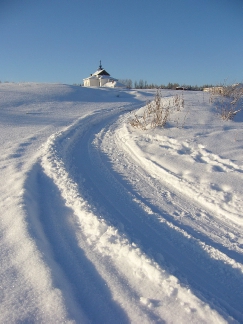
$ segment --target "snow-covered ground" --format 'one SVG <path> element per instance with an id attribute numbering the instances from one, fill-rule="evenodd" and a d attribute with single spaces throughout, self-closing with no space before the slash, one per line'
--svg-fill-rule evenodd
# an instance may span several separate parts
<path id="1" fill-rule="evenodd" d="M 182 127 L 177 128 L 177 122 L 171 121 L 165 129 L 158 128 L 144 131 L 132 128 L 129 122 L 133 116 L 133 110 L 138 109 L 154 98 L 155 91 L 126 90 L 85 88 L 58 84 L 43 84 L 25 83 L 21 84 L 0 84 L 1 199 L 0 204 L 0 323 L 232 323 L 243 322 L 243 152 L 242 113 L 233 121 L 221 122 L 213 105 L 209 103 L 209 94 L 200 92 L 184 92 L 185 107 L 174 119 L 180 118 Z M 163 99 L 167 101 L 179 92 L 162 90 Z"/>

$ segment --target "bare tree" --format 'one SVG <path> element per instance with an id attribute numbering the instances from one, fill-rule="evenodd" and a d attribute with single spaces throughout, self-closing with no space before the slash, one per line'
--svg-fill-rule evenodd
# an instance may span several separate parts
<path id="1" fill-rule="evenodd" d="M 132 85 L 132 80 L 130 79 L 119 79 L 118 81 L 123 84 L 129 89 L 131 89 L 133 84 Z"/>

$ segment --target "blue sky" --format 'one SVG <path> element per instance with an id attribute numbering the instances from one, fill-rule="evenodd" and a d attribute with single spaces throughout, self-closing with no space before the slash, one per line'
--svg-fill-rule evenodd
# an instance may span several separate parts
<path id="1" fill-rule="evenodd" d="M 20 82 L 41 82 L 82 83 L 82 79 L 88 76 L 96 70 L 101 59 L 104 68 L 114 77 L 122 79 L 129 78 L 133 81 L 143 79 L 149 83 L 166 84 L 170 82 L 182 84 L 200 85 L 208 83 L 217 84 L 225 81 L 229 83 L 243 81 L 243 0 L 112 0 L 0 0 L 0 81 Z"/>

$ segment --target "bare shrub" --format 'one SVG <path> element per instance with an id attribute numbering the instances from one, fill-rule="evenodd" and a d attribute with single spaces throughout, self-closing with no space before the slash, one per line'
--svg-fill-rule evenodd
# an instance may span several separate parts
<path id="1" fill-rule="evenodd" d="M 152 129 L 156 127 L 164 127 L 168 122 L 171 115 L 176 111 L 180 111 L 184 106 L 184 100 L 183 96 L 177 95 L 171 98 L 166 100 L 162 98 L 161 90 L 157 90 L 154 100 L 150 102 L 148 102 L 143 111 L 144 114 L 138 115 L 134 112 L 134 116 L 130 121 L 131 126 L 144 130 L 148 129 Z"/>
<path id="2" fill-rule="evenodd" d="M 240 112 L 243 108 L 243 88 L 242 84 L 234 84 L 236 85 L 227 86 L 223 86 L 221 87 L 221 91 L 215 91 L 211 93 L 210 102 L 211 102 L 215 103 L 216 109 L 221 119 L 226 121 L 231 120 L 235 117 L 236 114 Z"/>

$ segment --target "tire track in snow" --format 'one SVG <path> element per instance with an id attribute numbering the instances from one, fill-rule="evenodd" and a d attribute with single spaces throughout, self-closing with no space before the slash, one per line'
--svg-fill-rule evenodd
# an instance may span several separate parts
<path id="1" fill-rule="evenodd" d="M 198 185 L 196 181 L 188 181 L 190 176 L 187 177 L 188 170 L 178 174 L 172 171 L 175 165 L 170 169 L 169 160 L 172 159 L 172 164 L 176 162 L 175 157 L 179 158 L 181 163 L 187 163 L 188 168 L 193 166 L 192 160 L 197 164 L 205 164 L 208 172 L 213 172 L 221 174 L 225 177 L 228 172 L 233 172 L 236 181 L 239 177 L 243 181 L 242 173 L 243 169 L 228 159 L 224 159 L 214 154 L 207 150 L 200 144 L 197 148 L 193 143 L 181 142 L 171 137 L 156 135 L 155 137 L 142 134 L 138 144 L 133 138 L 133 147 L 131 150 L 125 143 L 130 136 L 125 126 L 117 132 L 117 143 L 121 150 L 125 150 L 132 158 L 142 165 L 144 170 L 149 170 L 146 172 L 151 174 L 150 178 L 164 183 L 166 187 L 180 195 L 185 199 L 193 201 L 195 199 L 194 204 L 201 206 L 201 210 L 208 209 L 207 215 L 212 214 L 211 221 L 215 221 L 217 227 L 227 228 L 235 232 L 236 237 L 241 235 L 241 229 L 236 218 L 242 223 L 242 204 L 240 196 L 234 191 L 231 195 L 229 186 L 222 184 L 222 188 L 205 180 L 204 182 L 211 185 L 211 189 L 209 186 Z M 140 148 L 146 141 L 152 146 L 156 146 L 160 151 L 157 159 L 153 155 L 146 157 Z M 216 207 L 206 201 L 210 197 L 215 200 Z M 225 216 L 224 214 L 224 208 L 227 203 L 229 205 Z M 168 162 L 163 160 L 163 155 L 168 155 Z M 234 206 L 230 205 L 231 200 L 239 203 Z M 204 196 L 200 200 L 198 196 Z M 215 216 L 219 216 L 218 220 Z M 216 195 L 215 191 L 219 192 Z M 118 143 L 124 143 L 121 145 Z M 229 175 L 232 177 L 232 173 Z"/>
<path id="2" fill-rule="evenodd" d="M 134 142 L 133 149 L 127 145 L 126 141 L 130 136 L 125 126 L 122 127 L 116 131 L 116 126 L 112 131 L 115 135 L 108 132 L 102 137 L 103 145 L 103 150 L 110 156 L 116 169 L 126 177 L 127 172 L 133 180 L 141 177 L 140 182 L 128 180 L 128 182 L 133 182 L 133 186 L 144 198 L 148 207 L 152 209 L 154 213 L 159 213 L 164 207 L 166 201 L 168 217 L 165 215 L 166 219 L 187 232 L 199 240 L 205 242 L 234 260 L 239 263 L 243 264 L 243 253 L 241 241 L 243 239 L 241 227 L 233 223 L 228 218 L 218 217 L 214 217 L 215 213 L 209 208 L 205 208 L 196 201 L 193 202 L 193 199 L 187 191 L 187 181 L 184 181 L 182 185 L 180 177 L 152 159 L 145 157 Z M 176 154 L 168 144 L 170 142 L 176 142 L 175 149 L 178 150 L 179 143 L 175 140 L 170 140 L 163 136 L 163 141 L 159 141 L 160 144 L 166 141 L 169 152 L 172 156 Z M 117 152 L 110 152 L 104 146 L 113 141 L 113 145 Z M 190 183 L 191 188 L 189 192 L 195 193 L 198 189 L 193 191 L 193 183 Z M 140 185 L 141 179 L 145 179 L 143 185 Z M 142 141 L 146 141 L 146 134 L 144 139 L 141 134 Z M 140 168 L 132 167 L 139 164 Z M 229 161 L 226 164 L 235 165 Z M 125 117 L 125 123 L 127 123 L 127 117 Z M 124 168 L 123 164 L 129 166 Z M 217 160 L 215 156 L 213 160 Z M 156 137 L 155 142 L 158 142 Z"/>
<path id="3" fill-rule="evenodd" d="M 37 192 L 40 200 L 38 204 L 40 205 L 39 218 L 42 225 L 45 235 L 48 239 L 49 249 L 52 253 L 50 266 L 53 270 L 53 279 L 58 288 L 62 290 L 66 299 L 67 308 L 72 317 L 81 322 L 90 322 L 119 323 L 127 323 L 128 319 L 125 313 L 116 302 L 115 303 L 105 282 L 96 269 L 91 261 L 86 256 L 83 249 L 80 249 L 78 242 L 74 235 L 74 228 L 75 224 L 72 223 L 72 218 L 73 212 L 70 208 L 66 207 L 58 189 L 50 178 L 49 179 L 39 166 L 37 177 L 38 188 Z M 56 277 L 59 277 L 57 281 Z"/>
<path id="4" fill-rule="evenodd" d="M 113 305 L 112 316 L 105 311 L 106 322 L 114 322 L 114 316 L 127 318 L 131 321 L 155 322 L 180 318 L 181 323 L 224 321 L 213 309 L 214 307 L 228 320 L 227 313 L 238 319 L 242 318 L 240 303 L 234 296 L 224 296 L 232 290 L 222 286 L 223 277 L 218 275 L 222 269 L 235 278 L 231 283 L 240 298 L 242 284 L 237 269 L 231 269 L 219 261 L 210 259 L 200 246 L 192 246 L 190 239 L 166 221 L 156 222 L 134 201 L 134 196 L 128 191 L 121 178 L 116 180 L 108 162 L 93 142 L 95 136 L 108 122 L 112 123 L 120 113 L 116 111 L 87 117 L 72 127 L 51 137 L 46 146 L 46 153 L 42 161 L 42 166 L 47 177 L 43 173 L 40 187 L 44 190 L 40 194 L 40 205 L 47 200 L 49 207 L 40 213 L 46 218 L 41 220 L 45 234 L 52 248 L 54 261 L 59 265 L 64 276 L 70 284 L 71 297 L 63 290 L 64 297 L 68 300 L 76 300 L 88 318 L 98 318 L 100 312 L 93 309 L 92 293 L 85 307 L 85 296 L 81 296 L 82 285 L 79 281 L 85 280 L 89 268 L 87 264 L 91 262 L 98 279 L 94 282 L 101 287 L 104 280 L 111 294 L 106 301 L 108 306 Z M 62 198 L 52 206 L 53 197 L 47 193 L 43 194 L 51 178 L 54 185 L 53 190 L 60 193 Z M 61 212 L 64 202 L 69 211 L 62 217 L 58 217 L 58 212 L 52 210 L 56 205 Z M 188 281 L 189 285 L 181 285 L 172 273 L 172 267 L 175 274 Z M 74 276 L 70 280 L 70 274 L 79 272 L 81 262 L 84 269 L 79 278 Z M 104 287 L 99 289 L 94 299 L 98 303 L 98 295 L 103 296 Z M 77 257 L 79 249 L 83 250 L 86 258 L 82 262 L 83 254 Z M 210 263 L 206 272 L 202 265 Z M 58 251 L 59 242 L 63 248 L 62 252 Z M 210 268 L 215 269 L 216 273 L 210 274 Z M 56 222 L 60 222 L 60 228 L 56 229 Z M 199 299 L 192 294 L 191 290 L 198 295 Z M 208 301 L 212 309 L 204 301 Z M 73 293 L 75 284 L 77 289 Z M 72 261 L 70 266 L 69 261 L 71 257 Z"/>
<path id="5" fill-rule="evenodd" d="M 55 289 L 61 291 L 65 304 L 63 311 L 68 315 L 67 320 L 74 320 L 78 323 L 96 323 L 100 322 L 109 323 L 128 323 L 129 321 L 126 314 L 119 304 L 115 302 L 106 283 L 93 264 L 87 256 L 88 247 L 81 246 L 77 240 L 74 227 L 77 226 L 73 214 L 73 210 L 65 205 L 65 200 L 62 196 L 58 187 L 54 183 L 52 178 L 47 176 L 40 162 L 38 162 L 32 167 L 25 184 L 26 193 L 25 198 L 26 209 L 29 216 L 29 231 L 32 237 L 34 237 L 39 250 L 41 251 L 43 260 L 50 270 L 51 280 Z M 59 161 L 55 160 L 58 176 L 60 176 Z M 68 142 L 71 136 L 77 132 L 75 126 L 67 139 Z M 52 135 L 50 141 L 55 141 L 57 135 Z M 82 243 L 85 245 L 85 238 Z"/>
<path id="6" fill-rule="evenodd" d="M 132 150 L 126 144 L 119 145 L 119 141 L 128 139 L 130 135 L 126 127 L 124 127 L 117 132 L 118 141 L 117 145 L 121 146 L 121 150 L 125 150 L 137 161 L 142 165 L 144 169 L 148 170 L 154 178 L 158 178 L 169 186 L 182 194 L 188 199 L 195 200 L 195 203 L 199 203 L 212 214 L 219 217 L 221 222 L 225 221 L 229 227 L 232 227 L 232 219 L 237 226 L 242 224 L 242 207 L 241 198 L 237 192 L 231 193 L 232 189 L 225 185 L 221 188 L 215 184 L 210 183 L 210 179 L 203 179 L 202 183 L 196 183 L 196 178 L 191 180 L 189 175 L 184 171 L 184 174 L 176 174 L 166 160 L 162 157 L 167 155 L 172 159 L 178 158 L 186 164 L 195 167 L 195 165 L 200 168 L 204 163 L 205 173 L 215 172 L 225 177 L 234 175 L 235 179 L 240 178 L 243 180 L 243 168 L 237 165 L 228 159 L 224 159 L 208 151 L 201 145 L 195 148 L 191 148 L 188 142 L 181 143 L 173 138 L 158 135 L 152 139 L 150 145 L 154 144 L 160 152 L 159 159 L 152 154 L 148 158 L 143 155 L 140 146 L 143 146 L 146 141 L 150 142 L 150 139 L 146 139 L 146 136 L 141 135 L 140 143 L 134 143 Z M 226 222 L 229 217 L 230 221 Z"/>
<path id="7" fill-rule="evenodd" d="M 127 175 L 125 170 L 122 177 L 113 172 L 114 178 L 118 179 L 118 182 L 122 182 L 124 187 L 134 196 L 134 200 L 139 202 L 144 210 L 137 210 L 137 214 L 144 215 L 135 219 L 134 226 L 136 230 L 134 239 L 138 239 L 143 247 L 146 248 L 148 238 L 138 238 L 138 229 L 143 227 L 143 232 L 148 234 L 151 227 L 151 236 L 156 237 L 155 241 L 150 241 L 147 247 L 147 251 L 159 262 L 156 253 L 162 254 L 175 271 L 184 282 L 190 283 L 190 287 L 200 291 L 206 298 L 210 297 L 227 309 L 232 314 L 237 314 L 236 317 L 242 318 L 242 313 L 241 306 L 239 302 L 242 298 L 242 288 L 238 289 L 239 287 L 243 287 L 242 266 L 242 262 L 237 265 L 237 262 L 223 253 L 226 252 L 231 256 L 242 261 L 242 254 L 222 248 L 222 252 L 216 248 L 221 248 L 220 243 L 213 243 L 214 248 L 207 244 L 212 240 L 209 239 L 201 241 L 202 235 L 197 232 L 197 239 L 188 233 L 180 234 L 188 228 L 184 227 L 180 228 L 180 223 L 172 225 L 171 218 L 167 216 L 167 212 L 160 211 L 150 203 L 143 199 L 133 190 L 132 186 L 121 179 Z M 132 164 L 119 146 L 122 142 L 120 137 L 113 142 L 112 136 L 115 139 L 113 125 L 111 134 L 106 141 L 104 139 L 110 131 L 109 126 L 96 138 L 94 142 L 98 149 L 94 154 L 100 155 L 99 158 L 105 165 L 110 164 L 108 168 L 108 174 L 112 168 L 112 165 L 106 156 L 101 156 L 102 144 L 104 140 L 106 148 L 109 144 L 117 151 L 114 155 L 118 163 Z M 140 168 L 135 162 L 136 167 L 130 167 L 135 171 L 128 174 L 135 179 L 139 179 L 137 188 L 145 187 L 149 191 L 152 189 L 147 186 L 148 178 L 143 179 L 144 175 Z M 176 209 L 185 211 L 187 209 L 180 200 L 174 197 L 169 199 L 169 203 Z M 135 206 L 129 216 L 133 218 L 136 215 Z M 156 239 L 161 242 L 165 243 L 166 248 L 163 248 L 163 244 L 156 246 Z M 157 212 L 162 216 L 163 220 L 158 217 L 158 221 L 154 219 Z M 153 215 L 150 217 L 146 214 L 146 210 Z M 129 223 L 124 228 L 129 232 Z M 125 215 L 129 213 L 123 211 L 123 220 Z M 172 255 L 179 258 L 174 260 Z M 164 226 L 160 226 L 159 222 L 162 222 Z M 165 224 L 169 227 L 165 231 Z M 213 268 L 216 273 L 211 273 Z M 190 215 L 190 209 L 186 212 Z M 239 309 L 235 313 L 234 308 Z M 196 206 L 192 206 L 196 211 Z M 130 232 L 130 237 L 134 234 Z M 152 251 L 157 251 L 153 255 Z M 222 296 L 227 296 L 223 300 Z M 174 198 L 177 205 L 173 202 Z M 121 135 L 124 136 L 124 130 Z M 165 192 L 168 190 L 165 186 Z M 120 206 L 125 204 L 121 202 Z M 211 257 L 214 253 L 214 259 Z M 170 221 L 168 224 L 165 220 Z M 130 197 L 127 197 L 128 202 Z M 113 178 L 112 182 L 115 182 Z"/>

